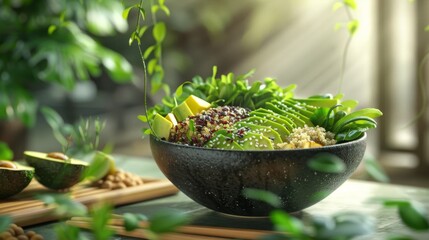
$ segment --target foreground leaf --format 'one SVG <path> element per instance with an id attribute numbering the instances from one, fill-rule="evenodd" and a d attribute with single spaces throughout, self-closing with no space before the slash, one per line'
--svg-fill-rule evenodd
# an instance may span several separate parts
<path id="1" fill-rule="evenodd" d="M 341 173 L 345 171 L 346 167 L 346 166 L 343 160 L 337 156 L 329 153 L 323 153 L 315 156 L 308 161 L 308 167 L 316 171 L 327 173 Z"/>
<path id="2" fill-rule="evenodd" d="M 281 205 L 281 199 L 276 195 L 274 193 L 263 190 L 251 188 L 247 188 L 243 190 L 243 195 L 251 199 L 261 201 L 266 203 L 274 207 L 279 208 Z"/>
<path id="3" fill-rule="evenodd" d="M 390 180 L 386 173 L 384 171 L 380 164 L 372 157 L 366 157 L 364 160 L 364 164 L 366 171 L 369 175 L 371 177 L 377 181 L 382 182 L 389 182 Z"/>
<path id="4" fill-rule="evenodd" d="M 149 225 L 149 230 L 156 234 L 160 234 L 174 231 L 175 229 L 188 223 L 189 222 L 189 218 L 187 214 L 175 210 L 169 209 L 164 209 L 157 212 L 152 216 L 149 218 L 150 226 Z"/>

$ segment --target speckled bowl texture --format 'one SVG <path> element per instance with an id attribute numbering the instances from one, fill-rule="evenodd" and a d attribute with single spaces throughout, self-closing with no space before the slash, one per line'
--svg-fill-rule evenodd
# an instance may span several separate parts
<path id="1" fill-rule="evenodd" d="M 220 150 L 187 146 L 160 140 L 152 135 L 150 139 L 151 150 L 158 166 L 167 178 L 181 191 L 196 202 L 212 210 L 228 214 L 244 216 L 267 216 L 273 207 L 263 202 L 246 198 L 243 194 L 243 188 L 254 188 L 269 191 L 281 197 L 282 209 L 288 212 L 296 212 L 306 208 L 318 202 L 335 190 L 349 178 L 362 160 L 366 147 L 366 134 L 360 139 L 350 142 L 318 148 L 306 149 L 255 151 Z M 335 154 L 345 162 L 346 170 L 340 173 L 327 173 L 314 170 L 308 166 L 308 162 L 317 155 L 324 153 Z"/>

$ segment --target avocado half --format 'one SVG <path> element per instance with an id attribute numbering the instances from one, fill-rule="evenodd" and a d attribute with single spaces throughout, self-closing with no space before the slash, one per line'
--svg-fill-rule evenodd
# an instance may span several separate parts
<path id="1" fill-rule="evenodd" d="M 24 154 L 25 160 L 29 165 L 35 169 L 35 177 L 37 181 L 46 187 L 55 190 L 66 189 L 71 187 L 78 183 L 82 180 L 83 174 L 88 163 L 83 161 L 71 158 L 67 160 L 60 160 L 55 158 L 47 157 L 46 153 L 31 151 L 25 151 Z"/>
<path id="2" fill-rule="evenodd" d="M 4 199 L 10 197 L 19 193 L 28 186 L 33 178 L 34 174 L 34 168 L 21 165 L 14 162 L 13 163 L 18 168 L 10 168 L 0 167 L 0 199 Z"/>

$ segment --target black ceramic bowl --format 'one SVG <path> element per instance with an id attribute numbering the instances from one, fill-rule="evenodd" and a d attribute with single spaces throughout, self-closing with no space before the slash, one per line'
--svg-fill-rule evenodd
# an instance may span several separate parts
<path id="1" fill-rule="evenodd" d="M 318 148 L 286 150 L 249 151 L 220 150 L 187 146 L 164 141 L 151 136 L 150 143 L 153 156 L 157 164 L 166 177 L 181 191 L 196 202 L 212 210 L 228 214 L 246 216 L 267 216 L 273 207 L 263 202 L 246 198 L 243 194 L 243 188 L 254 188 L 269 191 L 279 196 L 284 210 L 288 212 L 295 212 L 306 208 L 318 202 L 331 193 L 347 180 L 362 160 L 366 146 L 366 134 L 360 139 L 350 142 Z M 315 169 L 309 166 L 310 161 L 325 153 L 334 154 L 345 162 L 345 170 L 338 173 L 329 173 Z"/>

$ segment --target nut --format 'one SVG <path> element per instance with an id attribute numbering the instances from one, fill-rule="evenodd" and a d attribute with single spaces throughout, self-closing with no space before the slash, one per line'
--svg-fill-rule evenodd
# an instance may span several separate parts
<path id="1" fill-rule="evenodd" d="M 48 157 L 57 159 L 62 160 L 68 160 L 68 157 L 64 154 L 60 152 L 50 152 L 52 153 L 48 153 L 47 156 Z"/>
<path id="2" fill-rule="evenodd" d="M 8 168 L 15 169 L 18 167 L 15 164 L 10 161 L 2 160 L 0 160 L 0 167 L 3 168 Z"/>
<path id="3" fill-rule="evenodd" d="M 96 186 L 105 189 L 110 189 L 114 190 L 119 189 L 123 189 L 129 187 L 137 186 L 143 184 L 143 180 L 138 176 L 134 174 L 126 172 L 121 171 L 117 170 L 114 174 L 110 174 L 93 184 Z"/>

